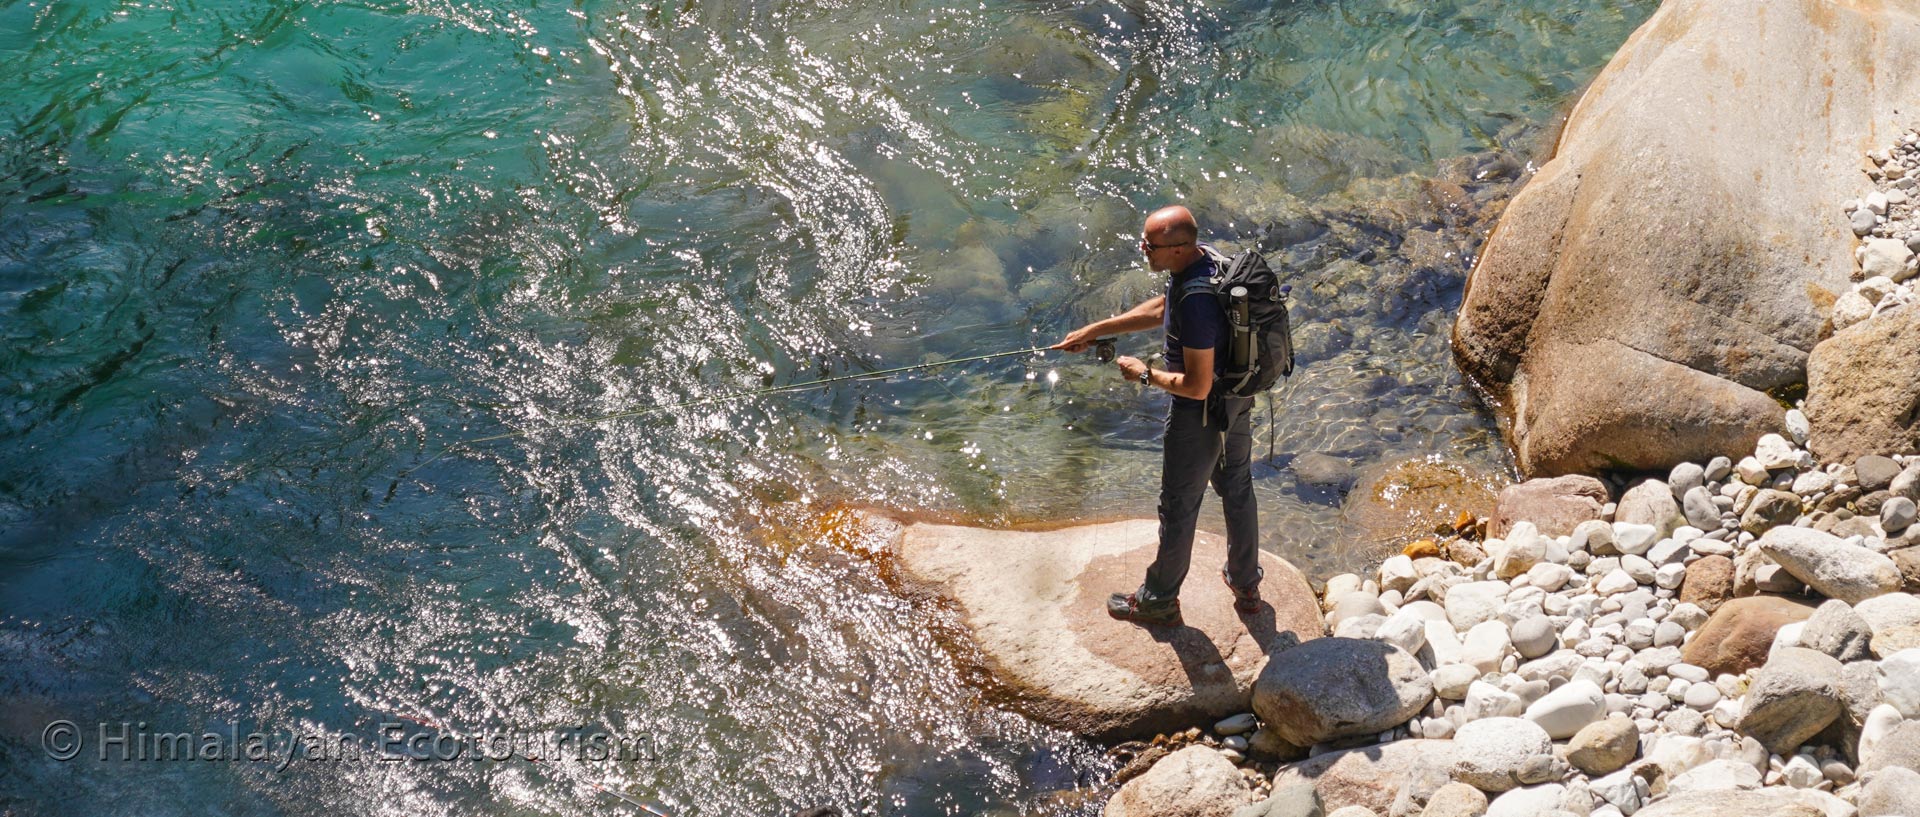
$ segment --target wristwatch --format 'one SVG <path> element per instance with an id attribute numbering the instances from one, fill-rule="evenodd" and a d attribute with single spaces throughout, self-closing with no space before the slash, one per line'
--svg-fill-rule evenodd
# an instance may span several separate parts
<path id="1" fill-rule="evenodd" d="M 1150 367 L 1144 369 L 1138 379 L 1141 384 L 1147 386 L 1151 386 L 1151 375 L 1152 371 Z"/>

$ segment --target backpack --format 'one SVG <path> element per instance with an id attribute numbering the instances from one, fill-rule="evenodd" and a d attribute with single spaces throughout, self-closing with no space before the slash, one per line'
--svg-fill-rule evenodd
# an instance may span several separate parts
<path id="1" fill-rule="evenodd" d="M 1229 258 L 1208 245 L 1201 245 L 1217 264 L 1214 277 L 1192 279 L 1181 286 L 1176 302 L 1168 307 L 1178 321 L 1178 306 L 1188 295 L 1204 293 L 1215 298 L 1225 313 L 1228 339 L 1225 352 L 1215 364 L 1218 382 L 1214 394 L 1248 398 L 1270 389 L 1280 377 L 1291 375 L 1294 367 L 1294 354 L 1286 300 L 1292 287 L 1281 283 L 1261 253 L 1249 249 Z"/>

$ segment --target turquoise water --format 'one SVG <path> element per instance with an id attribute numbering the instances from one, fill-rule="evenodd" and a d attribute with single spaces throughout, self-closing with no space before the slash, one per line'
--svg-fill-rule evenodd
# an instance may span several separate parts
<path id="1" fill-rule="evenodd" d="M 966 683 L 915 607 L 816 520 L 843 502 L 992 522 L 1152 514 L 1161 402 L 1078 356 L 1003 359 L 902 379 L 583 427 L 555 420 L 801 380 L 1041 344 L 1153 291 L 1132 247 L 1142 212 L 1167 200 L 1191 203 L 1216 241 L 1266 246 L 1295 275 L 1303 370 L 1276 395 L 1273 452 L 1257 469 L 1266 547 L 1324 572 L 1354 558 L 1339 496 L 1296 480 L 1292 455 L 1320 451 L 1364 467 L 1429 456 L 1497 472 L 1507 465 L 1491 423 L 1452 369 L 1445 335 L 1477 237 L 1557 113 L 1656 4 L 1624 1 L 1175 3 L 390 3 L 0 1 L 0 686 L 0 809 L 17 814 L 644 814 L 603 787 L 681 815 L 778 814 L 830 802 L 863 814 L 1093 814 L 1108 767 L 1098 747 L 995 709 Z M 653 748 L 626 761 L 289 763 L 51 760 L 41 746 L 46 724 L 145 722 L 153 731 L 367 736 L 398 718 L 415 734 L 585 731 Z M 511 432 L 526 436 L 462 449 L 397 479 L 452 440 Z M 1434 189 L 1459 190 L 1462 207 L 1433 207 Z"/>

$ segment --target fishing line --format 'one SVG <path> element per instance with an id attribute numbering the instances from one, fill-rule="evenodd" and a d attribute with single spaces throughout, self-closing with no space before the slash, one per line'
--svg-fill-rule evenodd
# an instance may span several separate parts
<path id="1" fill-rule="evenodd" d="M 643 407 L 594 416 L 564 418 L 553 422 L 548 428 L 560 428 L 583 425 L 591 425 L 679 409 L 823 387 L 840 383 L 882 379 L 895 375 L 955 365 L 1030 354 L 1042 354 L 1052 347 L 1036 346 L 1022 349 L 930 362 L 765 388 L 731 392 L 714 396 Z M 400 482 L 410 475 L 458 449 L 483 443 L 529 436 L 534 428 L 477 437 L 447 444 L 427 459 L 400 472 L 389 486 L 386 499 L 391 500 Z M 1114 348 L 1112 338 L 1093 341 L 1093 348 L 1103 362 L 1111 360 Z"/>

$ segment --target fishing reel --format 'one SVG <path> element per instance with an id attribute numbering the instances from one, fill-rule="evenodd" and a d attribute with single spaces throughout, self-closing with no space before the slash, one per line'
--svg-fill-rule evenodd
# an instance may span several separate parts
<path id="1" fill-rule="evenodd" d="M 1103 363 L 1109 363 L 1115 360 L 1117 354 L 1116 349 L 1116 337 L 1094 339 L 1093 344 L 1093 349 L 1096 359 Z"/>

